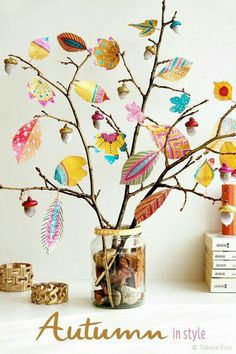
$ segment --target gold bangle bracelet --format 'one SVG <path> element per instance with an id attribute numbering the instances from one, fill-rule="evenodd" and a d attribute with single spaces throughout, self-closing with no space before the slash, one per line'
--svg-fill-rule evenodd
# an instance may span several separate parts
<path id="1" fill-rule="evenodd" d="M 68 285 L 64 283 L 54 282 L 50 282 L 46 283 L 38 283 L 33 285 L 31 289 L 32 291 L 31 295 L 31 299 L 32 303 L 39 304 L 44 304 L 49 305 L 56 304 L 60 304 L 64 303 L 68 301 Z"/>
<path id="2" fill-rule="evenodd" d="M 4 264 L 0 265 L 0 291 L 9 292 L 21 292 L 28 291 L 31 289 L 33 276 L 31 264 L 27 263 L 10 263 L 8 264 Z"/>

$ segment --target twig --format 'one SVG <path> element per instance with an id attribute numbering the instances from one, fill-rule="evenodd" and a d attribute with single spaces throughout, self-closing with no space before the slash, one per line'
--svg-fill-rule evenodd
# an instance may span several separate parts
<path id="1" fill-rule="evenodd" d="M 182 89 L 176 89 L 168 86 L 162 85 L 153 84 L 153 87 L 156 87 L 161 89 L 165 89 L 177 92 L 184 93 L 188 94 L 190 97 L 190 94 L 186 92 L 184 88 Z"/>
<path id="2" fill-rule="evenodd" d="M 131 81 L 136 87 L 140 93 L 142 97 L 143 95 L 144 97 L 144 94 L 141 88 L 136 82 L 131 71 L 128 66 L 126 62 L 125 56 L 125 52 L 119 52 L 120 56 L 127 71 L 130 77 Z"/>

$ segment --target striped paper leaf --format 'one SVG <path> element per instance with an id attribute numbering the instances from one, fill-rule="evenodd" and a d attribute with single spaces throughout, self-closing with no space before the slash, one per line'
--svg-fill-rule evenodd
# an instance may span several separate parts
<path id="1" fill-rule="evenodd" d="M 166 125 L 149 125 L 145 127 L 149 130 L 149 131 L 153 140 L 162 153 L 166 154 L 166 156 L 170 159 L 178 159 L 186 155 L 190 150 L 190 146 L 188 141 L 186 137 L 175 127 L 173 127 L 170 132 L 170 126 Z M 168 140 L 167 142 L 165 151 L 164 152 L 164 148 L 166 141 L 167 136 L 168 136 Z"/>
<path id="2" fill-rule="evenodd" d="M 58 35 L 57 38 L 60 45 L 65 51 L 72 52 L 82 51 L 87 49 L 87 47 L 84 40 L 79 36 L 75 34 L 67 32 L 66 32 Z"/>
<path id="3" fill-rule="evenodd" d="M 41 239 L 43 247 L 45 250 L 48 255 L 53 249 L 54 249 L 58 242 L 62 239 L 63 233 L 63 213 L 62 204 L 58 197 L 53 202 L 49 207 L 45 215 L 42 226 L 41 233 Z"/>
<path id="4" fill-rule="evenodd" d="M 140 184 L 146 180 L 151 173 L 156 162 L 159 154 L 159 152 L 155 151 L 144 151 L 133 155 L 126 161 L 122 169 L 121 184 L 131 185 L 135 185 Z"/>
<path id="5" fill-rule="evenodd" d="M 170 61 L 167 66 L 162 69 L 158 74 L 157 76 L 169 81 L 176 81 L 181 79 L 185 77 L 191 68 L 192 62 L 184 58 L 183 58 L 176 57 L 171 60 Z"/>
<path id="6" fill-rule="evenodd" d="M 155 213 L 157 209 L 161 207 L 168 195 L 170 191 L 170 189 L 165 189 L 150 196 L 141 201 L 139 205 L 136 207 L 135 212 L 135 218 L 137 222 L 137 223 L 141 223 L 143 221 L 147 219 L 153 214 Z"/>

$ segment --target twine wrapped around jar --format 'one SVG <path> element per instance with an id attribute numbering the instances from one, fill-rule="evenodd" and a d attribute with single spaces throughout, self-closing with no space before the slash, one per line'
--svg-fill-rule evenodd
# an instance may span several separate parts
<path id="1" fill-rule="evenodd" d="M 31 264 L 27 263 L 10 263 L 8 264 L 4 264 L 0 265 L 0 291 L 9 292 L 21 292 L 28 291 L 31 289 L 33 276 Z"/>
<path id="2" fill-rule="evenodd" d="M 32 290 L 31 299 L 32 303 L 39 304 L 44 304 L 49 305 L 56 304 L 60 304 L 64 303 L 68 301 L 68 285 L 64 283 L 54 282 L 50 282 L 48 283 L 42 283 L 34 284 L 31 289 Z"/>

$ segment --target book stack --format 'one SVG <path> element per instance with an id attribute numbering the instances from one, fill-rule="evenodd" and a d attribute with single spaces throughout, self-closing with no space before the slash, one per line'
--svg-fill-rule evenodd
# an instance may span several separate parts
<path id="1" fill-rule="evenodd" d="M 219 234 L 205 233 L 205 247 L 206 245 L 205 254 L 205 281 L 209 288 L 210 292 L 214 292 L 217 293 L 221 292 L 228 293 L 232 293 L 236 292 L 236 237 L 232 236 L 223 236 Z"/>

